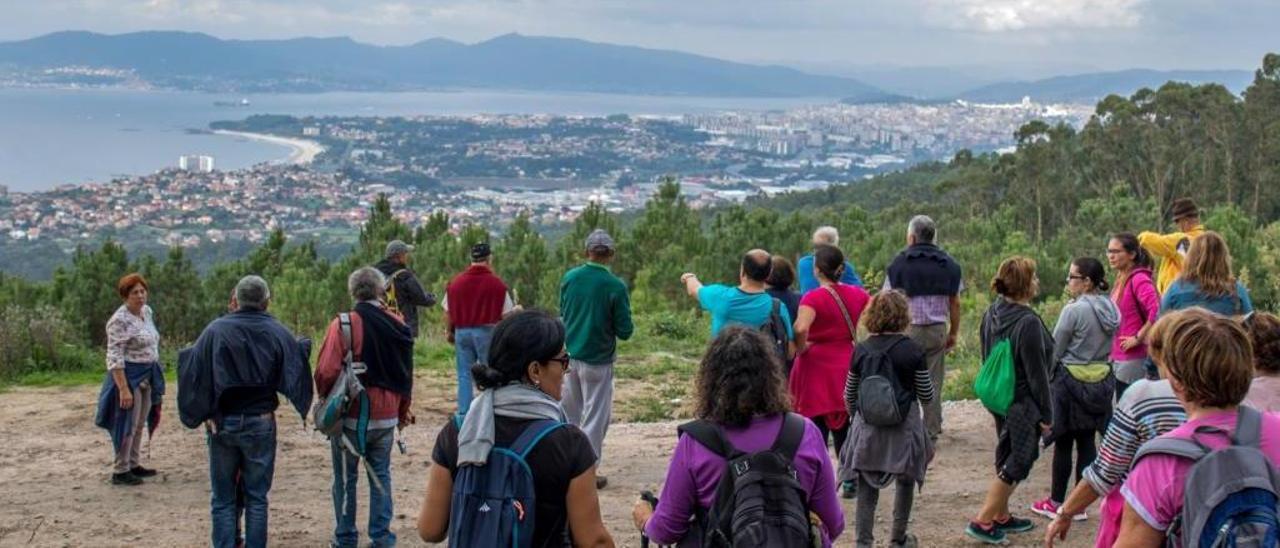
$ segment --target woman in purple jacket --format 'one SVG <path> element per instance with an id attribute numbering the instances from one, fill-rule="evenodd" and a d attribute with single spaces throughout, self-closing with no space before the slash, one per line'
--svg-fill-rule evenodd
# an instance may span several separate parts
<path id="1" fill-rule="evenodd" d="M 715 423 L 735 448 L 745 453 L 764 451 L 773 446 L 790 408 L 782 367 L 764 336 L 756 330 L 742 327 L 724 329 L 711 344 L 701 363 L 695 389 L 697 418 Z M 711 508 L 726 463 L 724 459 L 688 435 L 683 433 L 678 439 L 658 505 L 655 510 L 645 501 L 638 502 L 633 513 L 637 526 L 656 544 L 699 545 L 698 539 L 683 539 L 690 530 L 690 518 Z M 806 507 L 819 519 L 823 545 L 828 546 L 844 530 L 844 518 L 836 491 L 834 470 L 822 435 L 812 422 L 805 420 L 803 433 L 793 463 L 799 483 L 806 496 Z"/>

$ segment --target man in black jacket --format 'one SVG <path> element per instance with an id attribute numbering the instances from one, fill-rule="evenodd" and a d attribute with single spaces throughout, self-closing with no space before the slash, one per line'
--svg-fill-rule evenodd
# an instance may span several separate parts
<path id="1" fill-rule="evenodd" d="M 384 259 L 374 266 L 388 278 L 388 307 L 400 313 L 411 330 L 415 340 L 419 333 L 418 308 L 433 306 L 436 302 L 435 296 L 423 288 L 413 271 L 408 267 L 409 257 L 414 247 L 400 240 L 393 240 L 387 244 Z"/>
<path id="2" fill-rule="evenodd" d="M 238 517 L 237 490 L 242 490 L 244 498 L 245 546 L 254 547 L 266 545 L 268 516 L 267 496 L 273 480 L 276 445 L 275 411 L 278 406 L 277 392 L 284 394 L 303 418 L 314 397 L 309 364 L 310 340 L 297 340 L 283 325 L 266 312 L 271 293 L 264 279 L 248 275 L 237 283 L 235 294 L 236 311 L 219 318 L 206 327 L 194 345 L 180 352 L 178 402 L 180 418 L 189 429 L 205 423 L 208 445 L 211 488 L 211 533 L 213 546 L 229 548 L 237 544 Z"/>

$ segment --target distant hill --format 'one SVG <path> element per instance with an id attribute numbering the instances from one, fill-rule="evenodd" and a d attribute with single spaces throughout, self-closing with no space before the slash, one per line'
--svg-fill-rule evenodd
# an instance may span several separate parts
<path id="1" fill-rule="evenodd" d="M 17 42 L 0 43 L 0 70 L 38 75 L 46 68 L 85 67 L 130 70 L 143 81 L 159 87 L 213 91 L 298 91 L 487 88 L 671 95 L 847 97 L 869 99 L 886 96 L 883 91 L 854 79 L 810 74 L 786 67 L 744 64 L 680 52 L 589 42 L 575 39 L 505 35 L 470 45 L 438 38 L 406 46 L 378 46 L 359 43 L 347 38 L 303 38 L 284 40 L 224 40 L 204 34 L 181 32 L 143 32 L 113 35 L 68 30 Z"/>
<path id="2" fill-rule="evenodd" d="M 1237 95 L 1249 86 L 1254 76 L 1252 72 L 1241 70 L 1163 71 L 1140 69 L 1092 73 L 1056 77 L 1033 81 L 999 83 L 984 86 L 959 94 L 956 98 L 977 102 L 996 103 L 1016 102 L 1027 96 L 1037 102 L 1095 102 L 1110 94 L 1118 94 L 1127 96 L 1144 87 L 1155 89 L 1169 81 L 1189 82 L 1194 84 L 1221 83 Z"/>

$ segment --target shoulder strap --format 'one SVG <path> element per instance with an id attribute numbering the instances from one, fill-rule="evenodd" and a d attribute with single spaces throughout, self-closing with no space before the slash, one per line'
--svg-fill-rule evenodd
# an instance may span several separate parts
<path id="1" fill-rule="evenodd" d="M 1133 460 L 1134 465 L 1142 458 L 1151 454 L 1165 454 L 1189 459 L 1195 461 L 1210 453 L 1208 449 L 1199 443 L 1189 439 L 1160 437 L 1148 441 L 1141 446 Z"/>
<path id="2" fill-rule="evenodd" d="M 556 429 L 563 427 L 565 423 L 548 419 L 544 419 L 535 422 L 527 426 L 518 438 L 513 442 L 509 448 L 512 452 L 516 453 L 522 459 L 526 458 L 529 452 L 547 435 Z"/>
<path id="3" fill-rule="evenodd" d="M 717 455 L 728 460 L 742 454 L 727 439 L 719 426 L 706 420 L 696 420 L 681 425 L 677 428 L 678 433 L 687 435 Z"/>
<path id="4" fill-rule="evenodd" d="M 806 429 L 805 423 L 806 419 L 794 413 L 785 413 L 778 435 L 771 449 L 783 455 L 787 461 L 793 461 L 797 452 Z"/>
<path id="5" fill-rule="evenodd" d="M 1254 447 L 1259 447 L 1260 441 L 1260 434 L 1263 418 L 1260 412 L 1246 405 L 1239 405 L 1238 410 L 1237 423 L 1235 431 L 1232 435 L 1232 440 L 1235 445 Z"/>
<path id="6" fill-rule="evenodd" d="M 828 293 L 833 297 L 841 312 L 851 336 L 851 340 L 856 341 L 856 328 L 853 323 L 850 315 L 838 292 L 831 286 L 824 286 Z"/>
<path id="7" fill-rule="evenodd" d="M 339 313 L 340 330 L 343 347 L 346 350 L 344 360 L 344 365 L 349 366 L 354 360 L 353 356 L 352 327 L 350 314 L 346 312 Z"/>

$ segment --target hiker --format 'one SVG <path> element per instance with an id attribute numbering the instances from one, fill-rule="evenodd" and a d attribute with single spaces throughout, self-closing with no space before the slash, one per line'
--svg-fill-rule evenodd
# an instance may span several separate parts
<path id="1" fill-rule="evenodd" d="M 569 423 L 578 427 L 586 434 L 597 457 L 595 479 L 598 488 L 604 488 L 609 480 L 599 470 L 603 463 L 603 445 L 612 416 L 614 371 L 617 341 L 630 339 L 634 331 L 626 285 L 608 269 L 616 251 L 614 241 L 604 230 L 598 229 L 590 233 L 585 243 L 587 261 L 563 275 L 560 287 L 560 313 L 566 329 L 566 347 L 573 361 L 564 378 L 562 403 Z"/>
<path id="2" fill-rule="evenodd" d="M 1120 320 L 1119 310 L 1106 294 L 1109 289 L 1102 263 L 1093 257 L 1080 257 L 1070 263 L 1066 287 L 1071 299 L 1061 312 L 1053 330 L 1054 347 L 1053 358 L 1054 363 L 1050 386 L 1053 400 L 1053 429 L 1043 440 L 1044 446 L 1053 445 L 1052 475 L 1050 496 L 1031 504 L 1031 511 L 1053 520 L 1066 497 L 1068 483 L 1073 471 L 1072 451 L 1075 450 L 1074 481 L 1079 485 L 1084 469 L 1097 458 L 1096 439 L 1097 433 L 1105 430 L 1111 417 L 1115 383 L 1109 362 L 1112 339 Z M 1071 517 L 1082 521 L 1087 517 L 1083 512 Z"/>
<path id="3" fill-rule="evenodd" d="M 1240 316 L 1253 312 L 1253 306 L 1247 287 L 1232 273 L 1232 261 L 1228 245 L 1221 235 L 1212 231 L 1205 231 L 1193 241 L 1183 263 L 1183 268 L 1178 276 L 1164 291 L 1160 306 L 1161 314 L 1176 310 L 1197 306 L 1223 315 Z"/>
<path id="4" fill-rule="evenodd" d="M 244 491 L 245 546 L 252 548 L 267 545 L 268 495 L 272 485 L 276 453 L 276 426 L 277 392 L 285 395 L 303 420 L 314 396 L 309 360 L 311 341 L 297 338 L 267 312 L 271 296 L 267 282 L 254 274 L 241 279 L 234 290 L 238 311 L 219 317 L 205 328 L 193 346 L 180 352 L 178 404 L 182 423 L 192 429 L 204 423 L 208 445 L 211 492 L 211 535 L 214 548 L 235 547 L 237 524 L 237 485 Z"/>
<path id="5" fill-rule="evenodd" d="M 349 275 L 347 285 L 354 307 L 348 314 L 347 335 L 343 334 L 342 317 L 330 321 L 318 356 L 314 380 L 318 394 L 329 394 L 343 371 L 345 356 L 350 352 L 353 362 L 365 364 L 365 372 L 357 376 L 365 389 L 369 405 L 351 405 L 345 418 L 341 435 L 330 439 L 333 474 L 332 497 L 336 524 L 331 545 L 335 547 L 356 547 L 360 537 L 356 525 L 357 483 L 363 457 L 369 477 L 369 521 L 367 531 L 373 546 L 394 546 L 397 536 L 389 529 L 394 512 L 390 460 L 397 428 L 402 429 L 415 421 L 411 408 L 413 379 L 413 336 L 400 316 L 388 310 L 383 302 L 386 280 L 379 270 L 364 266 Z M 349 348 L 344 339 L 350 338 Z"/>
<path id="6" fill-rule="evenodd" d="M 1280 318 L 1270 313 L 1255 312 L 1247 316 L 1242 323 L 1251 338 L 1254 360 L 1254 376 L 1244 403 L 1261 411 L 1280 412 Z"/>
<path id="7" fill-rule="evenodd" d="M 1152 278 L 1150 257 L 1132 233 L 1118 233 L 1109 240 L 1106 253 L 1108 261 L 1117 274 L 1111 297 L 1120 312 L 1121 323 L 1114 336 L 1110 357 L 1116 379 L 1116 393 L 1118 398 L 1133 383 L 1148 376 L 1145 364 L 1148 356 L 1146 347 L 1147 333 L 1159 316 L 1159 296 Z"/>
<path id="8" fill-rule="evenodd" d="M 1079 481 L 1058 509 L 1046 532 L 1045 543 L 1050 547 L 1058 540 L 1065 540 L 1076 515 L 1082 515 L 1093 502 L 1102 498 L 1095 544 L 1098 548 L 1111 548 L 1119 532 L 1124 503 L 1120 488 L 1132 467 L 1135 455 L 1143 444 L 1177 427 L 1186 421 L 1186 410 L 1174 394 L 1169 381 L 1165 379 L 1140 379 L 1119 398 L 1101 443 L 1097 458 L 1084 470 Z M 1164 361 L 1169 348 L 1167 335 L 1171 324 L 1188 320 L 1163 317 L 1150 330 L 1150 357 L 1158 364 Z M 1162 375 L 1164 368 L 1157 366 L 1158 374 Z"/>
<path id="9" fill-rule="evenodd" d="M 155 476 L 158 471 L 140 466 L 140 451 L 144 429 L 150 438 L 158 426 L 161 415 L 161 403 L 165 388 L 163 368 L 159 361 L 159 335 L 152 310 L 147 304 L 149 285 L 140 274 L 132 273 L 122 277 L 117 284 L 117 293 L 123 301 L 107 322 L 106 375 L 99 394 L 95 424 L 109 432 L 114 452 L 113 472 L 110 479 L 113 485 L 133 486 L 143 483 L 143 478 Z"/>
<path id="10" fill-rule="evenodd" d="M 491 266 L 491 249 L 489 243 L 476 243 L 470 249 L 471 265 L 452 279 L 447 286 L 445 296 L 441 304 L 445 312 L 449 340 L 455 347 L 458 412 L 465 415 L 475 394 L 469 368 L 477 362 L 485 362 L 493 328 L 504 316 L 516 307 L 507 285 L 494 272 Z"/>
<path id="11" fill-rule="evenodd" d="M 451 522 L 457 516 L 450 504 L 463 498 L 454 481 L 464 468 L 475 467 L 480 471 L 499 456 L 498 448 L 511 448 L 528 429 L 550 421 L 551 430 L 537 433 L 543 435 L 522 459 L 532 477 L 535 505 L 520 512 L 534 512 L 531 536 L 531 546 L 570 546 L 611 547 L 615 545 L 602 521 L 595 483 L 596 456 L 586 435 L 575 426 L 562 424 L 565 419 L 559 400 L 564 372 L 572 368 L 569 355 L 565 349 L 565 328 L 558 319 L 542 311 L 529 310 L 512 313 L 495 327 L 487 364 L 477 363 L 472 372 L 480 391 L 465 419 L 448 421 L 436 439 L 425 495 L 417 525 L 420 537 L 427 542 L 442 542 L 448 535 L 470 533 L 489 525 L 476 511 L 466 517 L 467 523 Z M 494 544 L 466 544 L 474 539 L 450 538 L 450 546 L 485 546 Z M 493 512 L 492 526 L 507 520 Z M 512 545 L 511 539 L 502 539 L 504 545 Z"/>
<path id="12" fill-rule="evenodd" d="M 374 265 L 387 279 L 387 303 L 389 308 L 402 316 L 416 340 L 419 334 L 418 307 L 430 307 L 436 303 L 435 296 L 423 288 L 416 276 L 409 266 L 410 254 L 416 247 L 399 240 L 393 240 L 387 244 L 383 260 Z"/>
<path id="13" fill-rule="evenodd" d="M 849 429 L 849 418 L 842 389 L 848 375 L 856 339 L 856 326 L 871 297 L 861 287 L 839 283 L 845 267 L 843 252 L 834 246 L 820 246 L 815 250 L 813 266 L 821 287 L 805 294 L 802 298 L 794 328 L 797 352 L 788 383 L 796 413 L 812 419 L 825 441 L 831 438 L 838 453 L 843 446 Z M 851 495 L 852 485 L 845 490 Z"/>
<path id="14" fill-rule="evenodd" d="M 801 296 L 819 287 L 820 283 L 813 271 L 814 254 L 811 253 L 800 258 L 795 266 L 799 277 L 799 286 Z M 839 246 L 839 237 L 838 230 L 831 226 L 822 226 L 815 230 L 812 236 L 812 243 L 815 250 L 821 246 Z M 845 260 L 844 269 L 840 283 L 859 287 L 863 285 L 851 260 Z"/>
<path id="15" fill-rule="evenodd" d="M 910 324 L 909 303 L 906 295 L 894 289 L 875 295 L 863 315 L 863 324 L 872 335 L 861 343 L 845 383 L 845 398 L 851 419 L 849 438 L 841 453 L 840 480 L 857 482 L 855 527 L 858 547 L 873 547 L 875 516 L 880 490 L 896 484 L 890 547 L 917 547 L 918 541 L 907 532 L 915 489 L 923 486 L 927 466 L 933 457 L 934 447 L 926 432 L 919 404 L 937 397 L 932 385 L 923 348 L 904 334 Z"/>
<path id="16" fill-rule="evenodd" d="M 766 282 L 766 292 L 775 299 L 779 300 L 786 309 L 791 318 L 797 318 L 801 294 L 791 289 L 796 277 L 795 267 L 784 256 L 774 255 L 771 259 L 771 270 Z M 788 357 L 784 362 L 784 377 L 789 378 L 794 362 L 794 357 Z"/>
<path id="17" fill-rule="evenodd" d="M 766 292 L 766 282 L 772 270 L 772 258 L 766 250 L 753 249 L 743 254 L 739 274 L 739 282 L 736 287 L 720 284 L 704 285 L 694 273 L 683 273 L 680 279 L 690 297 L 698 301 L 701 308 L 711 314 L 711 338 L 715 338 L 725 326 L 736 324 L 759 329 L 768 329 L 773 320 L 778 319 L 786 331 L 781 340 L 788 356 L 794 354 L 791 343 L 793 339 L 792 318 L 784 305 Z"/>
<path id="18" fill-rule="evenodd" d="M 940 393 L 946 376 L 945 357 L 956 345 L 961 315 L 959 294 L 964 288 L 961 266 L 936 244 L 937 236 L 936 223 L 929 216 L 917 215 L 909 221 L 906 235 L 907 247 L 897 255 L 887 268 L 883 289 L 901 290 L 908 296 L 911 310 L 911 325 L 906 333 L 925 350 L 932 384 Z M 942 397 L 937 397 L 924 406 L 924 420 L 928 434 L 935 443 L 942 432 Z"/>
<path id="19" fill-rule="evenodd" d="M 988 544 L 1004 544 L 1007 533 L 1018 533 L 1033 530 L 1034 522 L 1010 514 L 1009 500 L 1018 483 L 1026 480 L 1039 453 L 1040 435 L 1049 433 L 1053 419 L 1048 377 L 1053 363 L 1053 339 L 1041 319 L 1028 305 L 1041 291 L 1035 262 L 1027 257 L 1014 256 L 1001 263 L 991 285 L 998 297 L 984 315 L 980 330 L 984 367 L 998 344 L 1007 341 L 1015 379 L 1012 389 L 1012 400 L 1003 416 L 992 411 L 997 430 L 998 442 L 995 451 L 996 473 L 988 489 L 984 504 L 964 530 L 968 536 Z"/>
<path id="20" fill-rule="evenodd" d="M 770 350 L 771 342 L 757 330 L 744 326 L 726 327 L 711 343 L 701 361 L 694 387 L 695 399 L 694 413 L 698 421 L 681 426 L 656 509 L 643 499 L 633 507 L 633 522 L 649 539 L 658 544 L 702 546 L 705 535 L 717 527 L 713 517 L 718 491 L 727 468 L 726 452 L 757 456 L 773 449 L 788 457 L 795 476 L 786 476 L 793 488 L 760 486 L 764 494 L 773 495 L 772 508 L 786 507 L 800 514 L 796 518 L 807 524 L 810 511 L 818 520 L 822 546 L 829 546 L 844 530 L 844 519 L 834 487 L 834 471 L 821 432 L 810 422 L 790 412 L 780 361 Z M 691 524 L 695 516 L 703 519 Z M 741 492 L 735 500 L 743 501 Z"/>
<path id="21" fill-rule="evenodd" d="M 1171 203 L 1170 214 L 1177 231 L 1167 234 L 1145 231 L 1137 235 L 1137 240 L 1150 256 L 1160 260 L 1155 286 L 1157 291 L 1163 295 L 1182 271 L 1191 245 L 1205 230 L 1200 220 L 1200 210 L 1191 198 L 1178 198 Z"/>
<path id="22" fill-rule="evenodd" d="M 1185 321 L 1173 321 L 1164 339 L 1170 344 L 1161 363 L 1175 394 L 1187 410 L 1187 422 L 1143 446 L 1122 489 L 1125 505 L 1117 546 L 1162 546 L 1167 539 L 1184 546 L 1235 545 L 1235 538 L 1224 542 L 1225 536 L 1241 534 L 1242 545 L 1267 546 L 1250 524 L 1256 519 L 1271 520 L 1271 527 L 1276 527 L 1277 510 L 1275 495 L 1280 486 L 1280 415 L 1262 412 L 1240 405 L 1249 389 L 1253 374 L 1251 344 L 1245 330 L 1234 320 L 1202 310 L 1188 309 L 1170 317 L 1183 316 Z M 1241 510 L 1252 504 L 1263 504 L 1261 512 L 1236 521 L 1241 515 L 1219 512 L 1229 508 Z M 1201 456 L 1198 460 L 1166 451 L 1188 449 Z M 1223 454 L 1216 451 L 1232 445 L 1253 450 Z M 1170 526 L 1182 515 L 1181 526 L 1171 531 Z M 1184 503 L 1196 506 L 1184 510 Z"/>

